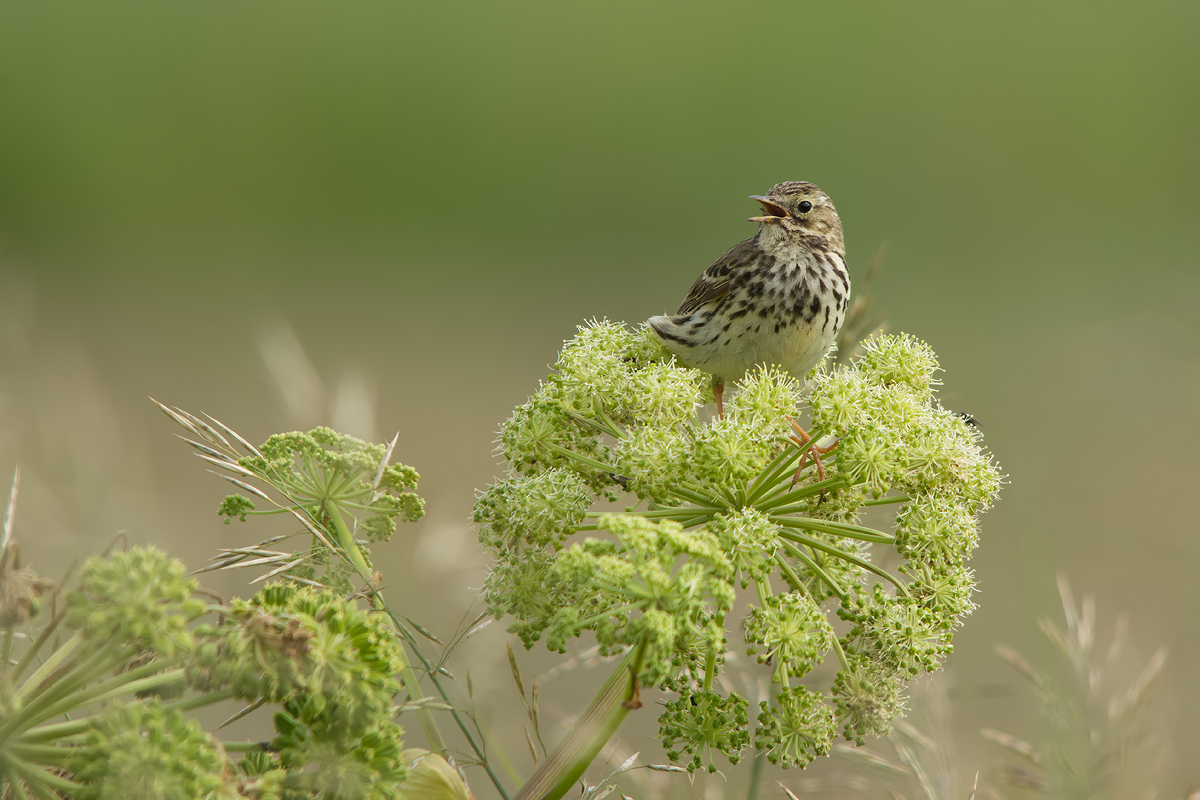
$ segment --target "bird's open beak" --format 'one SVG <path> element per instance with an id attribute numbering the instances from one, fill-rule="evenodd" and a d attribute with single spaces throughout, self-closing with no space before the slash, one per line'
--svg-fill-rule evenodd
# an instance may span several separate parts
<path id="1" fill-rule="evenodd" d="M 751 196 L 750 199 L 754 200 L 761 204 L 765 213 L 764 215 L 749 218 L 748 221 L 762 223 L 770 222 L 777 223 L 789 216 L 788 212 L 781 206 L 774 201 L 764 196 Z"/>

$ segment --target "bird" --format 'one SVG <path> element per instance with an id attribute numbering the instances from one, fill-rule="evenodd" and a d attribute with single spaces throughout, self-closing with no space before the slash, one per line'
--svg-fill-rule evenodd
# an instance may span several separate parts
<path id="1" fill-rule="evenodd" d="M 845 318 L 850 291 L 842 223 L 828 195 L 810 181 L 788 181 L 774 185 L 766 194 L 749 196 L 761 205 L 763 214 L 748 219 L 759 224 L 757 234 L 733 246 L 698 278 L 674 315 L 651 316 L 646 323 L 668 350 L 685 365 L 710 374 L 719 418 L 723 418 L 724 384 L 739 380 L 755 365 L 776 365 L 803 383 L 808 372 L 822 359 L 835 340 Z"/>

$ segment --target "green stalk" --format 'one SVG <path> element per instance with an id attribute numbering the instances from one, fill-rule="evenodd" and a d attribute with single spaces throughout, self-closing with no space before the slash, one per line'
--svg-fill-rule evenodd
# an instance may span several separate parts
<path id="1" fill-rule="evenodd" d="M 836 654 L 843 669 L 849 672 L 851 668 L 849 664 L 848 659 L 842 646 L 839 638 L 835 636 L 833 639 L 833 648 L 836 652 Z"/>
<path id="2" fill-rule="evenodd" d="M 720 511 L 726 510 L 728 508 L 727 504 L 719 502 L 717 498 L 707 496 L 693 488 L 678 486 L 672 489 L 673 493 L 678 496 L 703 508 L 708 508 Z"/>
<path id="3" fill-rule="evenodd" d="M 355 541 L 353 536 L 341 514 L 338 510 L 334 501 L 326 500 L 323 504 L 324 513 L 329 518 L 337 536 L 339 546 L 364 579 L 370 580 L 371 571 Z"/>
<path id="4" fill-rule="evenodd" d="M 896 496 L 875 499 L 867 500 L 862 503 L 863 506 L 877 506 L 909 502 L 912 499 L 906 495 L 900 495 Z"/>
<path id="5" fill-rule="evenodd" d="M 11 684 L 16 684 L 25 670 L 35 659 L 43 646 L 67 614 L 66 608 L 60 610 L 42 630 L 36 640 L 30 645 L 14 668 L 10 678 Z"/>
<path id="6" fill-rule="evenodd" d="M 798 547 L 786 540 L 783 544 L 786 552 L 793 557 L 799 560 L 825 582 L 841 601 L 845 601 L 847 594 L 837 581 L 831 576 L 818 564 Z M 786 564 L 782 557 L 776 556 L 776 562 L 783 568 Z M 802 586 L 797 577 L 796 587 Z"/>
<path id="7" fill-rule="evenodd" d="M 612 474 L 619 474 L 619 470 L 615 467 L 596 460 L 567 449 L 555 444 L 547 442 L 546 445 L 552 452 L 572 460 L 590 469 L 601 472 Z"/>
<path id="8" fill-rule="evenodd" d="M 819 494 L 822 490 L 838 488 L 848 485 L 845 478 L 838 476 L 831 476 L 822 481 L 815 482 L 774 497 L 768 500 L 762 500 L 755 505 L 761 510 L 776 513 L 795 501 Z"/>
<path id="9" fill-rule="evenodd" d="M 776 557 L 775 561 L 785 579 L 794 589 L 807 595 L 808 591 L 806 590 L 802 581 L 789 564 L 782 557 Z"/>
<path id="10" fill-rule="evenodd" d="M 715 643 L 710 643 L 706 656 L 704 689 L 711 690 L 716 673 L 716 665 L 717 649 Z M 724 613 L 719 615 L 717 622 L 724 629 L 724 622 L 725 616 Z"/>
<path id="11" fill-rule="evenodd" d="M 74 749 L 55 745 L 28 743 L 17 741 L 11 744 L 6 750 L 33 763 L 45 766 L 53 765 L 58 766 L 70 760 L 74 754 Z"/>
<path id="12" fill-rule="evenodd" d="M 747 792 L 747 800 L 756 800 L 761 779 L 763 764 L 766 760 L 764 752 L 756 752 L 753 764 Z"/>
<path id="13" fill-rule="evenodd" d="M 7 753 L 5 759 L 7 768 L 6 772 L 10 777 L 10 785 L 16 785 L 16 781 L 12 781 L 11 777 L 14 771 L 42 797 L 42 792 L 38 791 L 38 785 L 43 784 L 48 785 L 70 797 L 77 797 L 76 792 L 84 787 L 81 785 L 29 763 L 12 753 Z"/>
<path id="14" fill-rule="evenodd" d="M 626 702 L 631 699 L 636 675 L 645 647 L 643 643 L 626 655 L 571 729 L 515 796 L 512 800 L 559 800 L 568 792 L 616 731 L 630 710 Z"/>
<path id="15" fill-rule="evenodd" d="M 234 698 L 237 693 L 232 689 L 225 689 L 219 691 L 167 703 L 163 704 L 163 708 L 170 710 L 189 711 Z"/>
<path id="16" fill-rule="evenodd" d="M 895 537 L 870 528 L 832 521 L 809 518 L 805 517 L 777 516 L 773 514 L 769 520 L 781 526 L 821 532 L 833 535 L 875 543 L 895 545 Z"/>
<path id="17" fill-rule="evenodd" d="M 0 742 L 7 740 L 15 731 L 30 727 L 55 715 L 45 713 L 47 708 L 53 707 L 80 690 L 88 683 L 114 668 L 133 654 L 132 649 L 119 652 L 119 658 L 104 658 L 105 654 L 117 649 L 109 642 L 91 659 L 71 663 L 54 675 L 45 677 L 36 687 L 31 678 L 17 695 L 25 699 L 25 705 L 12 717 L 0 725 Z"/>
<path id="18" fill-rule="evenodd" d="M 794 534 L 787 531 L 780 531 L 780 537 L 816 550 L 821 550 L 882 577 L 895 585 L 898 591 L 907 596 L 909 594 L 906 585 L 888 572 L 870 562 L 853 555 L 837 547 L 801 534 Z"/>
<path id="19" fill-rule="evenodd" d="M 63 722 L 38 726 L 27 730 L 20 735 L 19 742 L 34 743 L 62 739 L 82 733 L 90 726 L 93 717 L 89 716 Z M 234 698 L 236 693 L 231 688 L 162 704 L 163 708 L 184 711 L 189 711 Z M 121 687 L 121 693 L 132 691 L 130 686 Z"/>
<path id="20" fill-rule="evenodd" d="M 627 512 L 649 519 L 671 519 L 676 520 L 693 516 L 696 512 L 709 513 L 718 509 L 703 509 L 692 506 L 690 507 L 672 507 L 649 510 Z M 589 512 L 585 515 L 597 518 L 608 512 Z"/>
<path id="21" fill-rule="evenodd" d="M 748 504 L 756 504 L 768 492 L 773 488 L 777 487 L 784 474 L 791 469 L 791 463 L 799 458 L 801 453 L 791 447 L 790 444 L 780 451 L 764 469 L 751 485 L 747 500 Z"/>
<path id="22" fill-rule="evenodd" d="M 16 693 L 16 701 L 22 705 L 26 702 L 30 693 L 34 691 L 42 682 L 57 669 L 84 640 L 84 633 L 80 630 L 63 644 L 54 650 L 50 657 L 35 671 Z"/>
<path id="23" fill-rule="evenodd" d="M 19 800 L 31 800 L 30 796 L 25 790 L 19 777 L 14 777 L 14 770 L 7 767 L 0 767 L 0 772 L 3 776 L 3 781 L 0 781 L 0 789 L 11 790 L 14 796 Z"/>
<path id="24" fill-rule="evenodd" d="M 183 680 L 185 676 L 185 670 L 181 668 L 158 673 L 165 665 L 160 662 L 153 662 L 137 669 L 122 673 L 85 690 L 73 691 L 39 711 L 39 716 L 44 719 L 48 719 L 125 694 L 131 694 L 158 686 Z"/>
<path id="25" fill-rule="evenodd" d="M 371 586 L 370 578 L 371 572 L 346 523 L 340 512 L 332 501 L 326 501 L 323 507 L 326 515 L 330 520 L 339 540 L 339 545 L 356 569 L 367 586 Z M 450 754 L 430 709 L 421 706 L 416 710 L 422 727 L 432 751 L 446 758 Z M 402 660 L 401 676 L 402 684 L 412 700 L 419 700 L 425 696 L 420 686 L 419 680 L 403 647 L 400 652 Z M 392 616 L 393 624 L 398 622 Z"/>
<path id="26" fill-rule="evenodd" d="M 5 628 L 4 641 L 0 655 L 0 667 L 6 669 L 11 665 L 11 661 L 15 631 L 15 625 Z"/>

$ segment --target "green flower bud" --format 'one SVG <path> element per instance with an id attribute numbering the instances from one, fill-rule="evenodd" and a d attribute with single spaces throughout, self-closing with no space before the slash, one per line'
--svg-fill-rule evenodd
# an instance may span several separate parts
<path id="1" fill-rule="evenodd" d="M 140 649 L 151 649 L 160 655 L 169 657 L 192 648 L 193 640 L 187 625 L 206 612 L 205 604 L 192 596 L 198 582 L 185 576 L 185 566 L 154 547 L 135 547 L 129 551 L 116 553 L 106 558 L 93 557 L 87 561 L 81 571 L 80 590 L 67 595 L 68 624 L 83 630 L 86 636 L 96 642 L 105 642 L 114 638 Z"/>
<path id="2" fill-rule="evenodd" d="M 218 508 L 218 514 L 225 517 L 224 523 L 229 524 L 233 518 L 237 517 L 241 522 L 245 522 L 247 513 L 256 509 L 256 505 L 251 500 L 243 495 L 237 494 L 227 495 Z"/>
<path id="3" fill-rule="evenodd" d="M 781 430 L 772 430 L 753 414 L 737 418 L 727 415 L 725 419 L 715 420 L 696 434 L 689 463 L 694 477 L 697 482 L 715 491 L 744 486 L 761 472 L 775 452 L 775 440 Z"/>
<path id="4" fill-rule="evenodd" d="M 287 773 L 284 784 L 289 791 L 302 793 L 304 797 L 357 798 L 364 800 L 398 800 L 403 797 L 401 785 L 407 776 L 403 761 L 402 729 L 390 721 L 388 713 L 381 714 L 365 725 L 347 724 L 344 709 L 327 705 L 315 714 L 310 703 L 297 700 L 286 704 L 275 720 L 278 734 L 272 742 Z"/>
<path id="5" fill-rule="evenodd" d="M 748 722 L 748 702 L 734 692 L 725 698 L 711 690 L 683 687 L 678 699 L 665 704 L 663 713 L 660 717 L 660 738 L 672 761 L 679 761 L 685 756 L 692 756 L 685 766 L 691 772 L 705 765 L 710 773 L 718 771 L 713 759 L 713 752 L 720 752 L 735 766 L 740 760 L 740 751 L 749 743 Z"/>
<path id="6" fill-rule="evenodd" d="M 804 767 L 816 756 L 829 754 L 835 730 L 832 710 L 823 702 L 823 697 L 803 687 L 780 689 L 773 707 L 765 701 L 761 702 L 754 744 L 756 749 L 764 752 L 771 763 L 786 769 L 792 767 Z"/>
<path id="7" fill-rule="evenodd" d="M 923 398 L 929 396 L 933 386 L 940 384 L 933 376 L 940 368 L 935 354 L 927 344 L 907 334 L 893 335 L 884 334 L 871 337 L 863 342 L 861 353 L 855 361 L 858 368 L 871 376 L 877 381 L 885 384 L 904 383 Z"/>
<path id="8" fill-rule="evenodd" d="M 775 559 L 781 548 L 779 536 L 780 526 L 770 521 L 765 514 L 755 508 L 744 508 L 725 515 L 720 515 L 707 525 L 708 530 L 718 537 L 720 550 L 729 559 L 735 570 L 742 575 L 741 584 L 744 589 L 752 582 L 766 580 L 776 565 Z"/>
<path id="9" fill-rule="evenodd" d="M 223 787 L 227 763 L 210 737 L 202 731 L 198 722 L 184 717 L 178 710 L 164 710 L 156 700 L 143 703 L 113 706 L 94 719 L 69 764 L 76 781 L 82 785 L 77 797 L 99 800 L 178 800 L 217 796 Z"/>
<path id="10" fill-rule="evenodd" d="M 564 540 L 573 534 L 583 522 L 585 513 L 595 496 L 579 476 L 565 469 L 554 468 L 530 477 L 498 482 L 487 489 L 475 505 L 474 521 L 480 528 L 480 541 L 493 550 L 512 548 L 517 538 L 534 547 L 560 549 Z"/>
<path id="11" fill-rule="evenodd" d="M 366 716 L 388 708 L 399 687 L 394 677 L 403 665 L 401 645 L 381 614 L 364 611 L 334 593 L 288 584 L 272 584 L 249 600 L 235 600 L 222 626 L 204 628 L 199 632 L 209 646 L 203 649 L 192 679 L 226 680 L 239 696 L 250 701 L 262 697 L 277 703 L 304 696 L 317 709 L 337 704 Z M 216 664 L 210 649 L 216 645 Z"/>
<path id="12" fill-rule="evenodd" d="M 837 722 L 842 727 L 845 738 L 859 745 L 864 744 L 866 736 L 885 736 L 890 732 L 893 720 L 904 713 L 903 685 L 898 675 L 886 666 L 874 662 L 869 656 L 848 653 L 849 667 L 839 671 L 832 686 Z"/>
<path id="13" fill-rule="evenodd" d="M 692 470 L 689 461 L 691 454 L 690 434 L 684 434 L 677 426 L 663 427 L 639 427 L 630 429 L 619 442 L 616 454 L 616 465 L 628 479 L 628 490 L 641 498 L 649 498 L 657 502 L 669 502 L 674 490 L 686 480 Z"/>
<path id="14" fill-rule="evenodd" d="M 501 430 L 501 447 L 504 455 L 514 470 L 522 475 L 533 476 L 552 468 L 574 469 L 595 491 L 601 491 L 614 482 L 607 473 L 594 469 L 580 469 L 578 462 L 572 459 L 571 453 L 594 459 L 607 458 L 607 448 L 602 447 L 594 431 L 586 431 L 573 418 L 557 387 L 546 386 L 526 404 L 517 407 Z"/>
<path id="15" fill-rule="evenodd" d="M 803 389 L 800 382 L 776 367 L 760 367 L 750 371 L 738 385 L 738 391 L 728 404 L 726 411 L 728 417 L 744 422 L 750 428 L 760 430 L 769 435 L 787 434 L 791 429 L 786 417 L 797 415 Z"/>
<path id="16" fill-rule="evenodd" d="M 978 521 L 969 508 L 948 496 L 920 496 L 908 503 L 897 517 L 896 547 L 905 557 L 918 564 L 958 566 L 978 547 Z"/>
<path id="17" fill-rule="evenodd" d="M 747 655 L 756 656 L 760 664 L 775 664 L 774 682 L 787 686 L 789 678 L 800 678 L 818 664 L 833 646 L 834 632 L 825 614 L 808 596 L 795 592 L 768 597 L 762 607 L 752 607 L 745 623 L 745 638 L 747 645 Z"/>

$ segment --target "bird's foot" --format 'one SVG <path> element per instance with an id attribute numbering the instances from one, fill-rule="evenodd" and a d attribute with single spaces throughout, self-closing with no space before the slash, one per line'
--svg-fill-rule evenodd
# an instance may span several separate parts
<path id="1" fill-rule="evenodd" d="M 833 451 L 837 446 L 837 441 L 825 448 L 818 447 L 812 436 L 805 431 L 793 417 L 786 418 L 797 433 L 789 437 L 802 450 L 802 454 L 797 469 L 792 478 L 791 486 L 794 487 L 799 480 L 807 460 L 811 457 L 817 471 L 819 480 L 824 481 L 826 477 L 823 465 L 820 457 Z M 819 503 L 824 501 L 825 492 L 823 488 L 820 494 Z"/>

